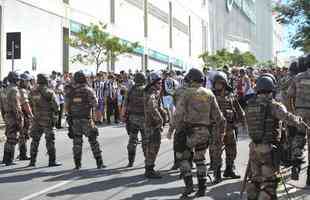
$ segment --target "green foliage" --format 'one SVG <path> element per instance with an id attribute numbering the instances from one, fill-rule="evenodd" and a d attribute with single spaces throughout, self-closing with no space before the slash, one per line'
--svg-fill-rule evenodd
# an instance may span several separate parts
<path id="1" fill-rule="evenodd" d="M 206 66 L 211 67 L 221 68 L 225 65 L 244 66 L 252 66 L 256 64 L 257 62 L 256 58 L 252 53 L 248 52 L 242 53 L 236 48 L 233 53 L 228 52 L 226 49 L 224 49 L 216 51 L 216 53 L 212 55 L 208 52 L 206 52 L 200 55 L 199 58 L 201 58 Z"/>
<path id="2" fill-rule="evenodd" d="M 105 62 L 107 62 L 108 66 L 112 66 L 115 61 L 119 55 L 126 53 L 132 53 L 134 49 L 138 46 L 138 43 L 128 43 L 122 42 L 118 37 L 112 36 L 108 33 L 106 31 L 107 26 L 101 23 L 98 25 L 94 24 L 90 24 L 90 26 L 83 26 L 79 32 L 73 37 L 66 39 L 69 45 L 80 50 L 80 53 L 74 56 L 71 61 L 74 63 L 78 62 L 87 65 L 91 65 L 96 64 L 96 72 L 98 72 L 101 65 Z"/>
<path id="3" fill-rule="evenodd" d="M 259 63 L 257 65 L 263 68 L 271 68 L 271 69 L 276 67 L 276 65 L 273 61 L 269 60 L 268 61 Z"/>
<path id="4" fill-rule="evenodd" d="M 302 51 L 306 52 L 310 52 L 310 1 L 308 0 L 289 0 L 289 1 L 282 3 L 278 3 L 274 8 L 274 10 L 278 13 L 277 17 L 277 21 L 282 24 L 295 27 L 291 30 L 295 31 L 291 33 L 290 38 L 290 43 L 293 48 L 301 48 Z"/>

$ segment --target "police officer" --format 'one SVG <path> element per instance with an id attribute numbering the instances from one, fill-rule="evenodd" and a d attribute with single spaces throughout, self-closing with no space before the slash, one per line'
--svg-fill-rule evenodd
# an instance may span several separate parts
<path id="1" fill-rule="evenodd" d="M 74 83 L 75 83 L 69 91 L 67 91 L 65 101 L 65 108 L 72 123 L 72 135 L 71 135 L 73 142 L 73 151 L 75 167 L 77 170 L 81 168 L 82 150 L 83 139 L 83 135 L 87 136 L 94 157 L 96 161 L 97 167 L 99 169 L 104 168 L 100 146 L 97 140 L 98 134 L 98 130 L 95 126 L 93 118 L 92 119 L 93 114 L 92 112 L 96 109 L 98 105 L 98 101 L 95 93 L 93 89 L 88 86 L 87 81 L 87 76 L 82 70 L 78 71 L 74 74 Z"/>
<path id="2" fill-rule="evenodd" d="M 160 74 L 155 73 L 151 73 L 149 79 L 150 77 L 150 82 L 146 87 L 144 93 L 144 101 L 145 123 L 145 176 L 148 178 L 162 178 L 159 172 L 154 170 L 155 165 L 155 161 L 160 148 L 161 140 L 161 133 L 163 130 L 163 125 L 165 121 L 164 111 L 162 105 L 160 98 L 161 84 L 162 86 Z"/>
<path id="3" fill-rule="evenodd" d="M 276 81 L 272 74 L 264 74 L 257 79 L 256 88 L 257 95 L 248 101 L 248 105 L 245 111 L 248 126 L 248 130 L 251 141 L 249 146 L 250 150 L 249 159 L 249 174 L 251 174 L 247 187 L 247 195 L 249 200 L 277 200 L 277 195 L 276 191 L 277 187 L 277 180 L 276 173 L 279 169 L 279 153 L 277 147 L 279 143 L 279 133 L 277 132 L 279 121 L 280 120 L 292 126 L 294 126 L 304 132 L 308 129 L 308 126 L 303 122 L 301 118 L 290 113 L 286 110 L 285 106 L 273 98 L 276 85 Z"/>
<path id="4" fill-rule="evenodd" d="M 299 73 L 294 79 L 288 90 L 288 96 L 293 105 L 292 109 L 297 115 L 302 117 L 308 125 L 310 122 L 310 90 L 309 86 L 310 82 L 310 71 L 309 56 L 306 58 L 299 58 L 299 64 L 300 70 L 305 72 Z M 299 173 L 301 169 L 301 165 L 303 161 L 303 155 L 304 147 L 306 143 L 306 135 L 304 132 L 298 131 L 294 137 L 292 143 L 292 162 L 293 164 L 291 178 L 294 180 L 299 180 Z M 304 68 L 308 68 L 306 72 Z"/>
<path id="5" fill-rule="evenodd" d="M 215 178 L 214 183 L 218 183 L 221 182 L 221 172 L 222 158 L 221 158 L 223 150 L 222 151 L 223 146 L 226 154 L 226 168 L 224 172 L 223 176 L 227 178 L 240 178 L 240 176 L 235 174 L 234 169 L 234 162 L 236 158 L 237 154 L 237 141 L 235 131 L 236 127 L 240 127 L 245 125 L 245 114 L 239 103 L 237 99 L 232 92 L 232 90 L 228 84 L 227 75 L 223 72 L 220 71 L 214 76 L 213 81 L 213 90 L 220 108 L 226 120 L 226 129 L 222 140 L 215 140 L 215 154 L 213 162 L 214 166 L 214 176 Z"/>
<path id="6" fill-rule="evenodd" d="M 21 74 L 21 80 L 19 89 L 20 89 L 21 98 L 21 102 L 23 114 L 24 125 L 21 131 L 20 130 L 19 141 L 19 148 L 20 152 L 19 159 L 22 160 L 30 160 L 30 159 L 27 155 L 27 141 L 29 138 L 29 130 L 30 128 L 33 115 L 29 100 L 30 86 L 30 82 L 32 78 L 31 74 L 26 73 L 22 73 L 24 74 Z"/>
<path id="7" fill-rule="evenodd" d="M 37 81 L 38 87 L 31 91 L 29 97 L 31 106 L 32 106 L 34 118 L 32 127 L 31 128 L 30 135 L 32 139 L 31 143 L 30 152 L 31 157 L 29 166 L 32 167 L 36 165 L 37 154 L 41 136 L 45 133 L 46 146 L 48 155 L 49 159 L 48 167 L 60 166 L 61 164 L 56 161 L 55 135 L 55 123 L 57 119 L 58 105 L 54 91 L 48 88 L 48 84 L 49 80 L 47 75 L 43 74 L 37 74 Z"/>
<path id="8" fill-rule="evenodd" d="M 144 92 L 146 79 L 143 73 L 136 73 L 134 79 L 135 85 L 129 90 L 125 100 L 124 111 L 126 122 L 126 127 L 129 137 L 129 141 L 127 146 L 128 154 L 128 159 L 129 163 L 128 163 L 127 167 L 132 167 L 134 163 L 136 154 L 136 149 L 138 142 L 138 133 L 141 132 L 142 142 L 142 148 L 145 155 L 145 133 L 144 122 L 145 118 L 144 114 Z"/>
<path id="9" fill-rule="evenodd" d="M 207 172 L 205 160 L 205 154 L 208 147 L 209 137 L 210 137 L 209 128 L 211 121 L 215 121 L 218 132 L 215 136 L 219 137 L 223 134 L 225 126 L 225 119 L 217 103 L 216 99 L 211 90 L 202 87 L 204 75 L 199 69 L 191 69 L 187 75 L 190 82 L 188 88 L 185 89 L 178 102 L 176 108 L 175 118 L 174 118 L 176 125 L 181 131 L 178 132 L 176 137 L 178 141 L 177 152 L 177 156 L 181 161 L 180 171 L 185 183 L 186 187 L 180 199 L 186 198 L 193 192 L 194 192 L 191 166 L 189 160 L 192 150 L 194 153 L 194 161 L 197 168 L 198 190 L 195 196 L 198 197 L 205 196 L 206 186 L 206 178 Z"/>
<path id="10" fill-rule="evenodd" d="M 21 95 L 18 86 L 20 82 L 20 75 L 16 72 L 10 72 L 7 77 L 9 84 L 7 88 L 3 91 L 1 101 L 1 107 L 2 115 L 4 119 L 6 127 L 5 134 L 7 139 L 4 145 L 3 163 L 7 166 L 14 164 L 13 161 L 14 160 L 15 146 L 18 142 L 18 133 L 23 127 L 23 117 L 21 101 Z"/>

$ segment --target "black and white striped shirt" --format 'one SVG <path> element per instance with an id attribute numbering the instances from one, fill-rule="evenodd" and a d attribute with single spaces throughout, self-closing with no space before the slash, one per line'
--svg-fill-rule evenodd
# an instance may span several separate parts
<path id="1" fill-rule="evenodd" d="M 95 82 L 94 80 L 94 89 L 96 93 L 97 98 L 100 100 L 104 100 L 105 94 L 105 81 L 100 80 L 96 80 Z"/>

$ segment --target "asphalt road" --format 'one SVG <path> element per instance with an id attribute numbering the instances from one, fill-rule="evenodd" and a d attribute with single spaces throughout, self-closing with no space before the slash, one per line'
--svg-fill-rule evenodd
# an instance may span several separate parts
<path id="1" fill-rule="evenodd" d="M 56 140 L 57 154 L 58 161 L 62 162 L 64 166 L 51 168 L 47 168 L 48 157 L 46 153 L 44 137 L 42 137 L 36 168 L 26 168 L 28 162 L 21 161 L 17 161 L 17 165 L 8 167 L 0 164 L 0 200 L 28 200 L 32 199 L 37 200 L 53 199 L 62 200 L 126 200 L 166 200 L 179 199 L 183 189 L 183 181 L 179 179 L 179 173 L 176 171 L 169 171 L 173 161 L 172 142 L 163 137 L 160 151 L 156 164 L 156 168 L 162 171 L 163 178 L 158 180 L 149 180 L 144 177 L 144 160 L 140 144 L 138 148 L 136 161 L 133 168 L 124 168 L 127 164 L 127 153 L 126 148 L 128 137 L 123 126 L 114 126 L 104 127 L 100 128 L 100 132 L 99 141 L 103 148 L 103 159 L 108 168 L 97 170 L 95 161 L 92 157 L 90 147 L 86 138 L 84 138 L 82 169 L 79 171 L 73 170 L 72 141 L 68 139 L 64 130 L 57 132 Z M 231 200 L 241 199 L 239 194 L 241 179 L 239 180 L 225 180 L 220 184 L 213 186 L 208 183 L 207 197 L 200 198 L 198 199 Z M 289 181 L 288 179 L 287 186 L 291 199 L 310 199 L 310 188 L 304 188 L 306 176 L 306 171 L 302 170 L 301 180 L 297 182 Z M 241 137 L 238 144 L 239 154 L 236 164 L 238 172 L 243 175 L 246 167 L 248 156 L 248 146 L 249 140 L 245 137 Z M 282 197 L 279 199 L 289 199 L 282 184 L 278 190 Z M 3 142 L 0 146 L 0 155 L 2 159 L 3 147 Z M 286 176 L 289 174 L 285 173 L 282 175 Z"/>

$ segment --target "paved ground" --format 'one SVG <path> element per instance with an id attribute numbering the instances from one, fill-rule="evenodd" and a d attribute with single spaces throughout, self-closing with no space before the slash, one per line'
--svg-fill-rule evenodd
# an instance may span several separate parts
<path id="1" fill-rule="evenodd" d="M 31 199 L 38 200 L 52 199 L 63 200 L 139 200 L 145 199 L 148 200 L 167 200 L 178 199 L 183 189 L 183 183 L 178 176 L 178 172 L 171 172 L 167 170 L 172 166 L 172 142 L 163 138 L 161 148 L 157 162 L 157 169 L 162 171 L 164 178 L 159 180 L 148 180 L 144 178 L 143 159 L 140 145 L 138 149 L 138 156 L 134 167 L 129 169 L 124 167 L 127 163 L 126 147 L 127 143 L 127 135 L 123 127 L 119 126 L 101 127 L 99 140 L 103 147 L 103 154 L 105 163 L 108 167 L 105 169 L 99 170 L 95 169 L 95 162 L 92 158 L 91 151 L 86 139 L 84 143 L 83 162 L 82 170 L 78 171 L 73 170 L 72 153 L 72 141 L 66 137 L 66 131 L 58 131 L 56 140 L 58 160 L 64 163 L 62 167 L 50 168 L 47 167 L 47 156 L 44 141 L 42 141 L 40 147 L 39 160 L 36 168 L 26 168 L 27 162 L 23 162 L 17 161 L 18 164 L 12 167 L 6 167 L 0 164 L 0 188 L 1 200 L 27 200 Z M 230 200 L 234 200 L 239 199 L 240 184 L 241 180 L 226 180 L 218 185 L 208 187 L 207 197 L 199 199 Z M 292 199 L 310 199 L 310 190 L 302 187 L 305 185 L 305 170 L 303 170 L 302 180 L 298 182 L 290 182 L 296 186 L 287 185 Z M 243 174 L 246 166 L 248 155 L 248 139 L 241 138 L 239 144 L 239 149 L 240 155 L 236 164 L 239 172 Z M 0 144 L 0 155 L 2 159 L 3 144 Z M 283 187 L 279 187 L 279 192 L 284 191 Z M 282 199 L 288 199 L 285 194 Z"/>

